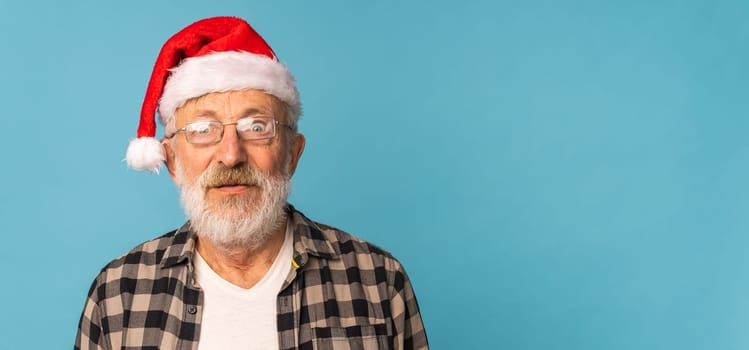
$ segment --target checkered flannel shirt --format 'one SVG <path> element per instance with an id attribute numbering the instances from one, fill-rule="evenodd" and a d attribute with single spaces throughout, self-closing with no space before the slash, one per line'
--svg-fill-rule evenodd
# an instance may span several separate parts
<path id="1" fill-rule="evenodd" d="M 289 274 L 277 297 L 277 330 L 280 349 L 428 349 L 427 340 L 414 292 L 404 269 L 392 255 L 375 246 L 337 229 L 311 221 L 289 205 L 289 211 L 294 233 L 294 255 Z M 186 224 L 179 229 L 142 244 L 104 267 L 91 286 L 80 321 L 74 349 L 197 349 L 200 334 L 204 295 L 193 277 L 193 257 L 195 250 L 195 235 Z"/>

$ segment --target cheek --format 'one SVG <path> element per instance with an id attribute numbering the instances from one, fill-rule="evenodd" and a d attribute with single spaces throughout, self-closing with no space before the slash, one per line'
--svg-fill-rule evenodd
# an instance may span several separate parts
<path id="1" fill-rule="evenodd" d="M 195 150 L 189 150 L 182 148 L 177 151 L 176 156 L 176 164 L 181 172 L 184 180 L 189 183 L 194 182 L 208 167 L 210 163 L 210 157 L 203 153 Z"/>
<path id="2" fill-rule="evenodd" d="M 278 166 L 277 166 L 279 162 L 278 158 L 272 155 L 266 154 L 259 154 L 253 157 L 253 162 L 255 166 L 265 173 L 273 173 L 277 172 Z"/>
<path id="3" fill-rule="evenodd" d="M 285 163 L 287 163 L 286 156 L 280 147 L 271 147 L 267 148 L 257 148 L 248 151 L 252 162 L 257 168 L 267 174 L 277 174 L 284 171 L 285 167 Z"/>
<path id="4" fill-rule="evenodd" d="M 176 181 L 179 186 L 193 186 L 197 181 L 200 175 L 195 173 L 194 169 L 188 166 L 186 166 L 180 162 L 175 163 L 176 171 Z"/>

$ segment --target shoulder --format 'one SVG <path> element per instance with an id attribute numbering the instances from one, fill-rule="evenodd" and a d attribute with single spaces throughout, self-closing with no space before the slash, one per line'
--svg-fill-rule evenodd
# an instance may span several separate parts
<path id="1" fill-rule="evenodd" d="M 394 259 L 391 253 L 380 247 L 343 230 L 333 226 L 315 221 L 309 218 L 291 206 L 291 220 L 294 227 L 294 232 L 297 237 L 296 241 L 301 241 L 305 248 L 313 253 L 317 253 L 321 255 L 365 254 L 370 254 L 380 256 L 387 258 Z"/>
<path id="2" fill-rule="evenodd" d="M 160 264 L 163 257 L 168 248 L 172 245 L 177 230 L 174 230 L 138 245 L 134 247 L 124 254 L 114 259 L 103 268 L 102 273 L 111 270 L 121 269 L 128 265 L 133 265 L 154 266 Z"/>
<path id="3" fill-rule="evenodd" d="M 397 258 L 387 250 L 377 245 L 336 227 L 309 219 L 300 212 L 294 211 L 294 217 L 295 231 L 298 236 L 295 240 L 295 249 L 297 254 L 305 255 L 305 253 L 325 260 L 328 267 L 335 270 L 346 270 L 354 268 L 358 270 L 372 272 L 381 277 L 392 281 L 396 274 L 405 274 L 403 267 Z"/>
<path id="4" fill-rule="evenodd" d="M 374 244 L 355 235 L 333 226 L 313 221 L 312 221 L 318 229 L 320 229 L 328 240 L 336 244 L 339 248 L 341 254 L 356 253 L 362 253 L 378 255 L 394 259 L 393 255 L 388 251 Z"/>
<path id="5" fill-rule="evenodd" d="M 91 286 L 89 296 L 95 299 L 104 299 L 112 297 L 113 293 L 118 294 L 128 292 L 134 292 L 146 282 L 150 285 L 161 278 L 170 274 L 169 270 L 163 268 L 175 252 L 182 249 L 189 233 L 178 230 L 174 230 L 148 241 L 141 243 L 122 255 L 114 259 L 102 268 Z"/>

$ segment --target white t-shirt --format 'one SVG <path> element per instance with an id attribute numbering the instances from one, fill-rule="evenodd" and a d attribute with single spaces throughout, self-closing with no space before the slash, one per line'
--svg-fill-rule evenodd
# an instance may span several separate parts
<path id="1" fill-rule="evenodd" d="M 214 272 L 196 251 L 195 258 L 195 277 L 204 294 L 204 304 L 198 349 L 202 350 L 257 349 L 278 349 L 277 316 L 277 295 L 288 274 L 293 256 L 293 240 L 290 225 L 287 225 L 287 231 L 279 253 L 266 275 L 255 285 L 248 289 L 242 288 L 227 281 Z"/>

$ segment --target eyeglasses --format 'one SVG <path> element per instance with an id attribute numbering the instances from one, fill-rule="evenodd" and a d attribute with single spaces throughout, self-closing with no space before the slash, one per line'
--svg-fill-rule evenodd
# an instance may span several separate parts
<path id="1" fill-rule="evenodd" d="M 198 121 L 189 123 L 184 127 L 177 130 L 171 135 L 166 138 L 173 138 L 178 132 L 183 132 L 188 143 L 201 145 L 218 143 L 222 140 L 224 131 L 224 126 L 229 125 L 235 125 L 237 130 L 238 137 L 244 141 L 252 141 L 269 139 L 275 137 L 276 125 L 281 125 L 293 130 L 292 126 L 288 124 L 274 119 L 270 117 L 247 117 L 237 120 L 236 122 L 224 123 L 217 121 Z"/>

